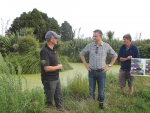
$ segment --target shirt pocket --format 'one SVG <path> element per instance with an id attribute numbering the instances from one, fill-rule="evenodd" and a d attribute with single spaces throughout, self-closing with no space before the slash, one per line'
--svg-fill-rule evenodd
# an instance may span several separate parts
<path id="1" fill-rule="evenodd" d="M 96 54 L 95 51 L 91 51 L 90 53 L 90 57 L 95 57 Z"/>

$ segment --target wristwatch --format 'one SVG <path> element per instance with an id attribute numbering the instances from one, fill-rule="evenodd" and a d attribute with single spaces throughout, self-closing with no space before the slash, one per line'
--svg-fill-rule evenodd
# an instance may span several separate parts
<path id="1" fill-rule="evenodd" d="M 110 67 L 113 65 L 109 64 L 109 68 Z"/>

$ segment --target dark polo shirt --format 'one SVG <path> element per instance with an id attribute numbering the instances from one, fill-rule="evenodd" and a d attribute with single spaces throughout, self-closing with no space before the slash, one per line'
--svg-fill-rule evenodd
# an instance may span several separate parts
<path id="1" fill-rule="evenodd" d="M 44 70 L 44 66 L 57 66 L 58 64 L 58 62 L 57 55 L 54 50 L 51 49 L 47 44 L 47 42 L 44 47 L 42 49 L 40 53 L 41 67 L 41 75 L 42 81 L 54 81 L 59 79 L 59 70 L 58 70 L 51 72 L 47 72 Z"/>

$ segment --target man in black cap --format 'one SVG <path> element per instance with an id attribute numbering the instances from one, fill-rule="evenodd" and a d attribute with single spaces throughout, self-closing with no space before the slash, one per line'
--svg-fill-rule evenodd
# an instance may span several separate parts
<path id="1" fill-rule="evenodd" d="M 41 79 L 44 86 L 44 91 L 46 95 L 46 104 L 49 109 L 52 106 L 53 102 L 53 97 L 55 101 L 55 104 L 58 110 L 63 111 L 64 111 L 63 103 L 62 98 L 62 94 L 61 85 L 59 77 L 59 69 L 62 69 L 62 64 L 58 64 L 57 55 L 55 51 L 54 50 L 54 45 L 57 44 L 58 38 L 62 37 L 55 32 L 53 31 L 48 31 L 45 36 L 47 42 L 43 48 L 42 49 L 40 53 L 41 67 Z"/>

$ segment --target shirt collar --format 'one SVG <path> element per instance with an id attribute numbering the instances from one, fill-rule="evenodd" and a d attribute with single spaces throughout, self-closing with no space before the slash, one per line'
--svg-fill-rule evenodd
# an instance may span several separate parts
<path id="1" fill-rule="evenodd" d="M 103 46 L 103 43 L 105 42 L 101 41 L 100 46 Z M 93 44 L 96 46 L 96 43 Z"/>
<path id="2" fill-rule="evenodd" d="M 45 46 L 49 51 L 54 51 L 54 47 L 53 49 L 53 50 L 47 45 L 47 44 L 46 42 Z"/>
<path id="3" fill-rule="evenodd" d="M 131 49 L 133 46 L 133 44 L 131 43 L 128 49 Z"/>

